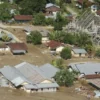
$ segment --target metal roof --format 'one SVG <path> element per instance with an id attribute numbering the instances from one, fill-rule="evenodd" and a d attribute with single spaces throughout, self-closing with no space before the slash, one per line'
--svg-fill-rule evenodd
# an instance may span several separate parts
<path id="1" fill-rule="evenodd" d="M 35 66 L 26 62 L 23 62 L 23 63 L 16 65 L 15 68 L 16 68 L 27 78 L 31 81 L 32 81 L 33 84 L 36 84 L 41 82 L 47 79 L 48 78 L 44 76 L 38 67 Z"/>
<path id="2" fill-rule="evenodd" d="M 72 64 L 69 65 L 73 68 L 71 69 L 73 69 L 80 72 L 80 73 L 84 73 L 86 75 L 96 74 L 96 72 L 100 72 L 100 63 L 86 62 L 88 63 L 84 62 L 86 63 L 79 63 L 70 65 Z"/>
<path id="3" fill-rule="evenodd" d="M 86 54 L 87 53 L 85 49 L 72 49 L 74 53 L 79 54 Z"/>
<path id="4" fill-rule="evenodd" d="M 59 70 L 59 69 L 48 63 L 46 64 L 45 64 L 41 66 L 40 65 L 40 69 L 43 73 L 43 74 L 49 78 L 51 78 L 55 76 L 56 72 L 60 71 Z"/>
<path id="5" fill-rule="evenodd" d="M 13 67 L 8 66 L 4 66 L 6 67 L 0 69 L 0 71 L 4 76 L 6 78 L 10 81 L 16 86 L 18 86 L 22 84 L 24 82 L 29 82 L 30 83 L 17 69 Z"/>
<path id="6" fill-rule="evenodd" d="M 47 4 L 46 4 L 45 8 L 48 8 L 54 6 L 60 8 L 60 7 L 54 4 L 50 3 L 49 3 Z"/>

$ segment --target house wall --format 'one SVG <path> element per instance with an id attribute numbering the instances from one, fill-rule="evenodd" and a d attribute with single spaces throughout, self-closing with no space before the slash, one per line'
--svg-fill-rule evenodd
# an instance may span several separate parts
<path id="1" fill-rule="evenodd" d="M 80 54 L 75 54 L 73 51 L 71 51 L 72 57 L 88 57 L 87 56 L 86 54 L 81 54 L 82 55 L 80 56 Z"/>
<path id="2" fill-rule="evenodd" d="M 10 52 L 10 48 L 0 48 L 0 52 Z"/>
<path id="3" fill-rule="evenodd" d="M 49 38 L 47 37 L 42 37 L 42 43 L 46 43 L 49 42 Z"/>
<path id="4" fill-rule="evenodd" d="M 44 81 L 40 83 L 52 83 L 52 82 L 48 80 L 44 80 Z"/>
<path id="5" fill-rule="evenodd" d="M 76 54 L 72 51 L 71 50 L 72 57 L 79 57 L 79 54 Z"/>

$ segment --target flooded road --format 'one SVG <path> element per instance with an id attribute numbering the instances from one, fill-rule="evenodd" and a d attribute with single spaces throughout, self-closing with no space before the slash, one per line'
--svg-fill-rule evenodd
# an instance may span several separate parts
<path id="1" fill-rule="evenodd" d="M 30 94 L 22 91 L 23 90 L 18 90 L 14 89 L 16 90 L 12 89 L 14 90 L 7 88 L 0 88 L 0 100 L 87 100 L 86 97 L 79 95 L 75 93 L 72 93 L 74 92 L 70 90 L 72 89 L 65 88 L 62 90 L 56 92 L 50 93 L 34 93 Z"/>

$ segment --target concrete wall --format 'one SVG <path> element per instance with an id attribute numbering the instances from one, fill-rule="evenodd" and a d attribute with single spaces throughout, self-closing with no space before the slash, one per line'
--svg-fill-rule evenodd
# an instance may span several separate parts
<path id="1" fill-rule="evenodd" d="M 87 55 L 85 54 L 83 54 L 79 55 L 81 54 L 76 54 L 72 51 L 71 50 L 72 57 L 87 57 Z"/>

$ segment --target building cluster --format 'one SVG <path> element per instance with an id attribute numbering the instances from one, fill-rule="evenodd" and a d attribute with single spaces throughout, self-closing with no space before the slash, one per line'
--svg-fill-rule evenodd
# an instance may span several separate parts
<path id="1" fill-rule="evenodd" d="M 49 64 L 46 64 L 39 67 L 26 62 L 23 62 L 23 63 L 16 65 L 13 67 L 9 66 L 5 66 L 2 68 L 0 68 L 0 86 L 3 87 L 18 88 L 19 88 L 29 93 L 32 92 L 30 93 L 37 92 L 52 92 L 57 90 L 59 86 L 56 82 L 53 77 L 55 76 L 56 72 L 60 71 L 58 70 L 60 69 L 56 68 L 53 66 Z"/>

